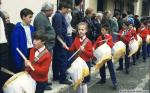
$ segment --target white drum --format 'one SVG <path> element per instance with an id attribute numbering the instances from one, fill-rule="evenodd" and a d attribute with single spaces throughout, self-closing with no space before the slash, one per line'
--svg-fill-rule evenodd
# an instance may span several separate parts
<path id="1" fill-rule="evenodd" d="M 139 35 L 138 33 L 137 38 L 137 39 L 139 47 L 141 47 L 142 43 L 142 39 Z"/>
<path id="2" fill-rule="evenodd" d="M 36 83 L 32 78 L 27 72 L 20 72 L 14 75 L 9 79 L 7 80 L 3 87 L 4 93 L 35 93 L 36 85 Z"/>
<path id="3" fill-rule="evenodd" d="M 81 84 L 84 79 L 84 77 L 88 76 L 90 72 L 89 73 L 89 69 L 85 61 L 80 57 L 78 57 L 71 65 L 71 66 L 67 71 L 71 77 L 73 81 L 73 85 L 75 90 L 77 87 L 78 86 Z"/>
<path id="4" fill-rule="evenodd" d="M 107 61 L 111 59 L 112 55 L 111 54 L 111 48 L 109 46 L 109 44 L 108 46 L 105 42 L 104 44 L 98 47 L 94 52 L 95 53 L 93 53 L 97 60 L 96 64 L 95 68 L 96 66 L 96 70 L 102 67 Z"/>
<path id="5" fill-rule="evenodd" d="M 125 55 L 126 51 L 126 45 L 121 41 L 119 41 L 115 43 L 112 49 L 112 56 L 113 62 L 118 62 L 119 58 L 121 58 Z"/>
<path id="6" fill-rule="evenodd" d="M 128 56 L 130 57 L 138 51 L 139 47 L 138 42 L 134 39 L 130 41 L 129 44 L 129 55 Z"/>
<path id="7" fill-rule="evenodd" d="M 149 44 L 150 42 L 150 35 L 147 35 L 146 40 L 147 44 Z"/>

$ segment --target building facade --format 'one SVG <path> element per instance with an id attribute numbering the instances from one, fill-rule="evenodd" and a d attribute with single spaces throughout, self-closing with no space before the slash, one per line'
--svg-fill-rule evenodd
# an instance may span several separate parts
<path id="1" fill-rule="evenodd" d="M 135 14 L 141 16 L 149 16 L 150 14 L 150 0 L 82 0 L 83 4 L 83 9 L 81 10 L 85 11 L 86 8 L 93 8 L 95 12 L 100 11 L 110 10 L 113 13 L 117 11 L 121 13 L 127 13 L 128 11 L 135 15 Z M 55 7 L 54 11 L 57 10 L 57 7 L 61 1 L 67 1 L 65 0 L 24 0 L 26 1 L 18 0 L 2 0 L 2 5 L 1 9 L 7 11 L 10 15 L 10 20 L 14 23 L 15 23 L 21 20 L 19 14 L 21 9 L 26 8 L 27 8 L 31 9 L 34 13 L 33 19 L 35 16 L 40 10 L 43 2 L 48 1 L 52 2 L 53 3 Z M 72 8 L 74 5 L 75 0 L 67 0 L 70 1 L 72 4 Z"/>

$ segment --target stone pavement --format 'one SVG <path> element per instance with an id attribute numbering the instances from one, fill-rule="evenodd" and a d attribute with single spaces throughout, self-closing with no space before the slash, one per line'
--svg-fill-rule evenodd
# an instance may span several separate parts
<path id="1" fill-rule="evenodd" d="M 52 86 L 53 90 L 45 90 L 45 92 L 43 93 L 73 93 L 73 91 L 72 87 L 68 85 L 60 84 L 57 82 L 51 82 L 53 83 Z M 92 86 L 97 82 L 99 81 L 99 75 L 98 71 L 95 71 L 93 66 L 91 69 L 91 80 L 88 84 L 88 88 Z M 106 73 L 106 77 L 109 78 L 110 78 L 109 72 L 107 68 Z M 114 64 L 114 68 L 115 70 L 118 66 L 118 63 Z M 143 59 L 141 57 L 140 60 L 138 60 L 137 59 L 137 63 L 140 63 L 138 61 L 140 61 Z M 149 63 L 150 62 L 150 58 L 148 58 L 147 62 Z M 131 63 L 131 67 L 132 65 L 132 59 L 130 63 Z M 117 71 L 114 72 L 119 73 Z"/>

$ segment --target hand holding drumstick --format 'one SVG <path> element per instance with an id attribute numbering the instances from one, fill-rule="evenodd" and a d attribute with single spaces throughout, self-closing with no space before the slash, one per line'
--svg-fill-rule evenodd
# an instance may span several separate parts
<path id="1" fill-rule="evenodd" d="M 25 66 L 28 67 L 28 66 L 34 71 L 35 70 L 31 64 L 32 63 L 28 60 L 27 59 L 19 49 L 20 48 L 16 48 L 16 49 L 21 56 L 24 60 L 25 62 Z"/>

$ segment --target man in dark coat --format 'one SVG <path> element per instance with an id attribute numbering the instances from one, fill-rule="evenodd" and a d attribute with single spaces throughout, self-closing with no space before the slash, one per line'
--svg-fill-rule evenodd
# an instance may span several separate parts
<path id="1" fill-rule="evenodd" d="M 53 67 L 53 80 L 60 80 L 58 81 L 62 84 L 70 84 L 70 83 L 66 78 L 67 62 L 67 52 L 63 47 L 61 43 L 56 39 L 56 42 L 54 47 L 53 60 L 52 69 Z M 61 2 L 59 6 L 59 10 L 57 11 L 56 12 L 52 19 L 52 24 L 55 30 L 57 36 L 58 36 L 67 43 L 67 25 L 65 17 L 65 14 L 68 13 L 68 9 L 71 7 L 65 2 Z"/>
<path id="2" fill-rule="evenodd" d="M 46 32 L 48 36 L 48 41 L 46 45 L 50 53 L 51 51 L 52 53 L 52 50 L 55 44 L 55 39 L 56 35 L 51 23 L 50 24 L 49 16 L 50 18 L 53 12 L 54 5 L 49 2 L 45 2 L 42 7 L 41 12 L 37 14 L 34 20 L 34 26 L 36 31 L 39 30 L 46 31 Z"/>

